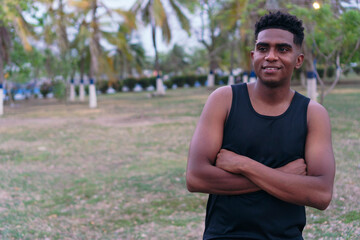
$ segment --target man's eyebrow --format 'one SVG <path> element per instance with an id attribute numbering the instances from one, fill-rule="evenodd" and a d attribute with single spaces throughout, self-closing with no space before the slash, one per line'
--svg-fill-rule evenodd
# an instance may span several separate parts
<path id="1" fill-rule="evenodd" d="M 277 47 L 284 47 L 291 48 L 293 47 L 289 44 L 285 43 L 280 43 L 282 44 L 276 44 Z"/>
<path id="2" fill-rule="evenodd" d="M 278 43 L 280 44 L 275 44 L 275 45 L 277 48 L 282 47 L 288 48 L 291 49 L 293 48 L 292 45 L 291 45 L 287 43 Z M 265 42 L 257 42 L 256 45 L 256 47 L 261 46 L 269 47 L 270 45 L 269 43 Z"/>
<path id="3" fill-rule="evenodd" d="M 257 42 L 256 45 L 257 46 L 261 45 L 262 46 L 269 46 L 269 44 L 265 42 Z"/>

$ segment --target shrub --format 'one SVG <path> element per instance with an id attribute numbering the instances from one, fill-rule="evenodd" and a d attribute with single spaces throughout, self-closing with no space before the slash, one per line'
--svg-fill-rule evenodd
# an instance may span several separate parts
<path id="1" fill-rule="evenodd" d="M 228 82 L 228 80 L 229 76 L 219 76 L 215 78 L 215 81 L 216 85 L 220 85 L 220 81 L 221 82 L 226 85 Z"/>
<path id="2" fill-rule="evenodd" d="M 182 76 L 175 76 L 171 78 L 171 81 L 179 87 L 183 87 L 184 86 L 186 77 Z"/>
<path id="3" fill-rule="evenodd" d="M 140 84 L 143 89 L 145 89 L 150 86 L 151 82 L 150 84 L 150 79 L 148 78 L 140 78 L 139 80 L 138 78 L 138 83 Z"/>
<path id="4" fill-rule="evenodd" d="M 122 90 L 123 85 L 123 81 L 119 80 L 119 81 L 114 82 L 112 86 L 115 90 L 117 92 L 121 92 Z"/>
<path id="5" fill-rule="evenodd" d="M 334 77 L 335 73 L 335 68 L 333 67 L 329 67 L 327 70 L 327 77 L 330 78 Z M 316 69 L 320 77 L 323 78 L 324 76 L 324 69 L 322 68 L 318 68 Z"/>
<path id="6" fill-rule="evenodd" d="M 360 75 L 360 66 L 357 66 L 353 68 L 354 72 L 359 75 Z"/>
<path id="7" fill-rule="evenodd" d="M 196 81 L 197 81 L 197 77 L 193 75 L 189 75 L 191 76 L 186 76 L 185 79 L 185 83 L 192 87 L 194 86 Z"/>
<path id="8" fill-rule="evenodd" d="M 132 91 L 137 83 L 137 80 L 134 78 L 128 78 L 124 80 L 124 85 L 128 87 L 130 91 Z"/>
<path id="9" fill-rule="evenodd" d="M 205 84 L 207 80 L 207 75 L 199 75 L 201 76 L 197 76 L 197 81 L 203 86 L 205 86 Z"/>
<path id="10" fill-rule="evenodd" d="M 148 78 L 150 85 L 152 85 L 155 89 L 156 87 L 156 77 L 151 77 L 149 78 Z"/>
<path id="11" fill-rule="evenodd" d="M 77 95 L 81 94 L 78 92 L 80 92 L 80 88 L 79 85 L 76 85 L 75 87 L 75 91 L 76 95 Z"/>
<path id="12" fill-rule="evenodd" d="M 53 83 L 53 91 L 55 98 L 62 100 L 65 99 L 66 93 L 66 83 L 65 85 L 64 81 L 59 80 L 54 82 Z"/>
<path id="13" fill-rule="evenodd" d="M 52 85 L 50 83 L 44 82 L 40 87 L 40 93 L 44 96 L 42 97 L 46 98 L 46 95 L 52 91 Z"/>
<path id="14" fill-rule="evenodd" d="M 174 83 L 173 83 L 172 79 L 167 79 L 169 80 L 164 81 L 164 85 L 169 89 L 171 89 Z"/>
<path id="15" fill-rule="evenodd" d="M 108 88 L 108 86 L 109 82 L 106 80 L 101 80 L 99 81 L 98 81 L 94 84 L 96 84 L 96 88 L 99 90 L 100 90 L 101 93 L 105 94 Z"/>

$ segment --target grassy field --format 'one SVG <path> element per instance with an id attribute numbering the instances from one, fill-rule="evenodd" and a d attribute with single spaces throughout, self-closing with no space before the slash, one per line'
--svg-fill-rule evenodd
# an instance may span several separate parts
<path id="1" fill-rule="evenodd" d="M 147 93 L 124 93 L 113 95 L 99 96 L 99 109 L 89 109 L 86 103 L 60 104 L 53 100 L 34 100 L 17 104 L 14 108 L 6 107 L 4 117 L 0 118 L 0 239 L 201 239 L 205 217 L 206 194 L 188 194 L 185 185 L 185 170 L 189 143 L 202 108 L 210 92 L 202 87 L 201 89 L 179 89 L 175 91 L 168 91 L 165 97 L 149 98 Z M 324 212 L 308 208 L 307 215 L 308 223 L 304 232 L 305 239 L 360 239 L 360 87 L 339 88 L 325 99 L 325 105 L 331 116 L 333 128 L 333 140 L 337 165 L 336 181 L 333 201 L 328 209 Z"/>

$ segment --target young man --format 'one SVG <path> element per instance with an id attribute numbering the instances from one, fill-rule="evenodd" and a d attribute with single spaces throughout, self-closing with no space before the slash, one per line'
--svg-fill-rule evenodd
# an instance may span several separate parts
<path id="1" fill-rule="evenodd" d="M 335 164 L 331 140 L 331 129 L 328 114 L 322 106 L 291 89 L 290 84 L 293 70 L 301 67 L 305 56 L 301 52 L 301 47 L 304 36 L 302 22 L 294 16 L 279 11 L 263 16 L 255 26 L 255 49 L 250 53 L 258 81 L 253 83 L 236 85 L 219 88 L 210 95 L 202 113 L 190 145 L 186 180 L 189 191 L 209 193 L 205 223 L 204 239 L 302 239 L 302 231 L 305 225 L 305 206 L 310 206 L 322 210 L 326 209 L 331 201 L 335 170 Z"/>

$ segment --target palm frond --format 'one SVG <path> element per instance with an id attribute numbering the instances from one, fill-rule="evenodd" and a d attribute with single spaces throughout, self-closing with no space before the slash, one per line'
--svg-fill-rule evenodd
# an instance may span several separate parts
<path id="1" fill-rule="evenodd" d="M 167 18 L 165 10 L 161 1 L 162 0 L 153 0 L 152 9 L 153 16 L 152 17 L 155 21 L 155 25 L 158 26 L 163 27 L 166 21 L 167 23 Z"/>
<path id="2" fill-rule="evenodd" d="M 183 30 L 184 29 L 190 36 L 190 24 L 188 19 L 183 13 L 180 8 L 176 3 L 174 0 L 169 0 L 170 3 L 175 12 L 178 19 Z"/>

